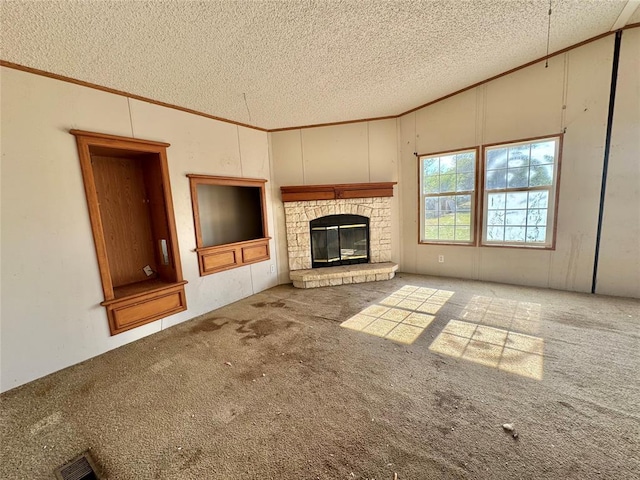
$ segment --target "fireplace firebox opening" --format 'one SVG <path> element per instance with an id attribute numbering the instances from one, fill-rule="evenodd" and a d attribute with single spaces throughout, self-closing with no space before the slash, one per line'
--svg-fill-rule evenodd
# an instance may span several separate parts
<path id="1" fill-rule="evenodd" d="M 310 222 L 311 240 L 312 268 L 328 267 L 340 265 L 348 265 L 369 262 L 369 218 L 360 215 L 343 214 L 339 215 L 331 215 L 318 218 Z"/>

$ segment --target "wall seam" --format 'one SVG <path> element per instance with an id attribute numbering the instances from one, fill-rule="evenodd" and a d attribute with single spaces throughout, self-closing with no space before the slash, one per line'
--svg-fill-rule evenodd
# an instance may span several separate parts
<path id="1" fill-rule="evenodd" d="M 127 102 L 129 117 L 130 121 L 131 135 L 132 138 L 135 138 L 134 131 L 133 123 L 132 118 L 132 114 L 130 101 L 130 97 L 125 97 L 127 98 Z"/>
<path id="2" fill-rule="evenodd" d="M 370 122 L 367 122 L 367 156 L 368 176 L 368 181 L 371 182 L 371 168 L 370 147 Z"/>
<path id="3" fill-rule="evenodd" d="M 240 167 L 240 176 L 242 177 L 244 176 L 243 172 L 243 168 L 242 155 L 240 141 L 239 128 L 236 124 L 237 137 L 237 141 L 239 157 Z"/>
<path id="4" fill-rule="evenodd" d="M 304 185 L 306 184 L 305 179 L 305 172 L 304 155 L 303 140 L 302 129 L 299 129 L 300 149 L 301 158 L 302 178 L 302 184 Z"/>
<path id="5" fill-rule="evenodd" d="M 570 60 L 569 58 L 570 52 L 566 52 L 563 56 L 564 62 L 564 70 L 563 87 L 561 107 L 560 126 L 559 132 L 566 133 L 566 118 L 569 80 L 569 70 Z M 552 283 L 553 262 L 555 255 L 555 251 L 549 251 L 547 279 L 547 288 L 551 288 Z M 558 214 L 555 217 L 556 226 L 558 221 Z M 561 192 L 561 184 L 558 187 L 558 192 Z M 559 202 L 559 197 L 557 197 L 555 201 Z M 560 184 L 562 179 L 560 178 Z"/>

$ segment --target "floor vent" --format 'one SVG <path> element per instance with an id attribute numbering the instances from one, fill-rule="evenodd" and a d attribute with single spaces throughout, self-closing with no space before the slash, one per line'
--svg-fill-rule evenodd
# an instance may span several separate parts
<path id="1" fill-rule="evenodd" d="M 55 470 L 56 480 L 100 480 L 95 464 L 88 451 Z"/>

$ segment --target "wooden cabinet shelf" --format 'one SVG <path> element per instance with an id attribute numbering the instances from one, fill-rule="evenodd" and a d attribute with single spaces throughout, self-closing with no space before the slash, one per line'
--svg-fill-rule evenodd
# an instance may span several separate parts
<path id="1" fill-rule="evenodd" d="M 199 269 L 202 276 L 250 264 L 268 260 L 270 256 L 266 211 L 265 188 L 266 179 L 257 179 L 213 176 L 189 174 L 196 240 Z"/>
<path id="2" fill-rule="evenodd" d="M 102 304 L 106 308 L 111 334 L 116 334 L 187 309 L 179 253 L 168 173 L 166 149 L 170 144 L 75 130 L 70 130 L 76 139 L 104 296 Z"/>
<path id="3" fill-rule="evenodd" d="M 270 258 L 269 241 L 269 237 L 249 241 L 195 249 L 197 250 L 201 275 L 205 275 L 267 260 Z"/>

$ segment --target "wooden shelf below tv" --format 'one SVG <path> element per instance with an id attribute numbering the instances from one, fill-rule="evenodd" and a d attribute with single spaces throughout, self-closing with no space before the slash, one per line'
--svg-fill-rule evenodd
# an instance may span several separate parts
<path id="1" fill-rule="evenodd" d="M 270 254 L 269 243 L 270 237 L 267 237 L 258 239 L 215 246 L 205 247 L 196 249 L 198 257 L 200 272 L 201 276 L 219 272 L 226 270 L 267 260 L 270 258 Z"/>

